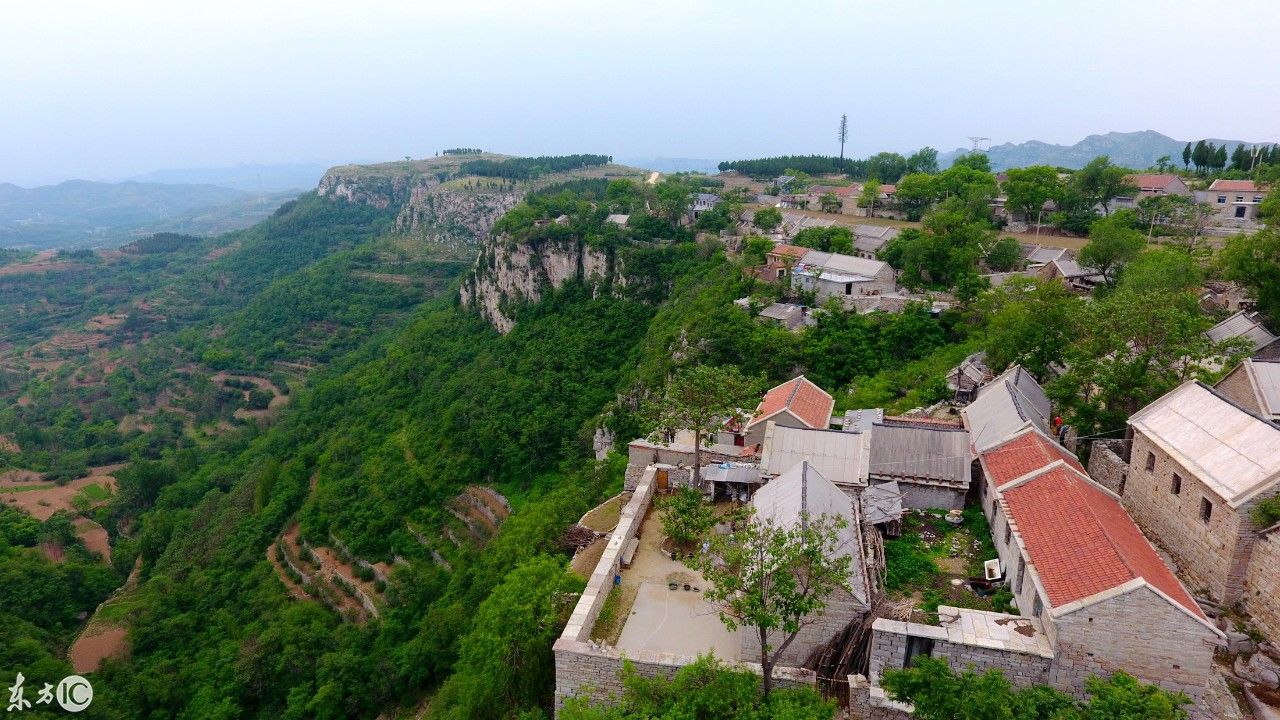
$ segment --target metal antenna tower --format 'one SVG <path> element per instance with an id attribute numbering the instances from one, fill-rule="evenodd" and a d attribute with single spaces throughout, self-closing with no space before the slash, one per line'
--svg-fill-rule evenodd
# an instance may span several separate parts
<path id="1" fill-rule="evenodd" d="M 973 136 L 969 136 L 966 138 L 972 142 L 972 151 L 978 151 L 983 150 L 980 144 L 991 139 L 987 137 Z"/>

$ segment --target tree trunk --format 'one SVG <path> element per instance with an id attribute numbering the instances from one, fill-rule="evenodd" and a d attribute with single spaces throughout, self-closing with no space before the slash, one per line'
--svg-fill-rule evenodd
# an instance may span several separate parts
<path id="1" fill-rule="evenodd" d="M 772 666 L 766 644 L 767 634 L 764 629 L 758 629 L 760 642 L 761 654 L 760 660 L 763 678 L 762 682 L 763 694 L 763 700 L 766 704 L 769 699 L 772 688 Z"/>

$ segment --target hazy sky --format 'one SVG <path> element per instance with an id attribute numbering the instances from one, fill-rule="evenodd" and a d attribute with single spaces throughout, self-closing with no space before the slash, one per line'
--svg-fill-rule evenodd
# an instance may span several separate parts
<path id="1" fill-rule="evenodd" d="M 931 145 L 945 151 L 967 143 L 964 136 L 985 135 L 997 142 L 1033 139 L 1070 143 L 1097 131 L 1155 129 L 1179 139 L 1213 137 L 1280 141 L 1280 3 L 1275 0 L 1126 2 L 851 2 L 762 1 L 394 2 L 113 2 L 3 2 L 0 10 L 0 180 L 28 185 L 81 177 L 106 180 L 162 168 L 264 163 L 369 161 L 428 155 L 443 147 L 470 146 L 518 154 L 596 152 L 622 156 L 725 158 L 787 153 L 835 153 L 835 126 L 841 112 L 850 114 L 850 155 Z"/>

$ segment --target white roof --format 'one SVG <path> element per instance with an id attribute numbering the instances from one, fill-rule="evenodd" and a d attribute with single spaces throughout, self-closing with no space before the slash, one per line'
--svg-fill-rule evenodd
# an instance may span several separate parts
<path id="1" fill-rule="evenodd" d="M 1027 371 L 1016 365 L 979 389 L 977 398 L 960 412 L 974 449 L 980 451 L 996 445 L 1012 435 L 1028 427 L 1036 427 L 1048 435 L 1050 426 L 1050 403 L 1042 388 Z"/>
<path id="2" fill-rule="evenodd" d="M 771 521 L 779 527 L 793 527 L 805 517 L 816 518 L 823 516 L 845 518 L 845 527 L 840 530 L 837 545 L 834 549 L 836 556 L 851 556 L 848 588 L 856 599 L 865 603 L 867 598 L 861 541 L 861 522 L 853 499 L 807 462 L 801 462 L 782 475 L 770 481 L 757 491 L 752 499 L 756 520 Z"/>
<path id="3" fill-rule="evenodd" d="M 1273 419 L 1280 417 L 1280 361 L 1262 361 L 1246 358 L 1243 363 L 1248 377 L 1261 407 L 1265 413 Z"/>
<path id="4" fill-rule="evenodd" d="M 629 220 L 629 215 L 625 214 L 611 214 L 606 217 L 606 222 L 625 226 Z"/>
<path id="5" fill-rule="evenodd" d="M 1128 422 L 1195 475 L 1234 508 L 1280 482 L 1280 428 L 1245 411 L 1198 381 L 1190 381 L 1175 389 L 1134 415 Z"/>
<path id="6" fill-rule="evenodd" d="M 824 476 L 838 485 L 864 487 L 867 483 L 867 436 L 859 433 L 836 430 L 822 430 L 781 426 L 771 421 L 767 425 L 761 448 L 760 472 L 764 475 L 782 475 L 806 460 L 821 471 Z"/>

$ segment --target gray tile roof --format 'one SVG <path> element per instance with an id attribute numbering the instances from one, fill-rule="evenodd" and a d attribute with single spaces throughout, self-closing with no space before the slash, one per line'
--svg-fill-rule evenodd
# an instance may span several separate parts
<path id="1" fill-rule="evenodd" d="M 1257 313 L 1247 313 L 1241 310 L 1206 331 L 1205 335 L 1215 342 L 1220 342 L 1242 336 L 1252 342 L 1254 351 L 1260 350 L 1276 341 L 1277 337 L 1263 326 Z"/>
<path id="2" fill-rule="evenodd" d="M 950 428 L 943 426 L 887 424 L 875 424 L 871 432 L 868 478 L 890 478 L 909 481 L 930 481 L 968 487 L 971 463 L 968 434 L 960 427 Z"/>
<path id="3" fill-rule="evenodd" d="M 1015 365 L 986 385 L 979 389 L 977 398 L 963 409 L 961 413 L 973 447 L 979 451 L 997 444 L 1017 432 L 1029 426 L 1034 426 L 1046 434 L 1051 434 L 1051 404 L 1043 389 L 1025 369 Z"/>

